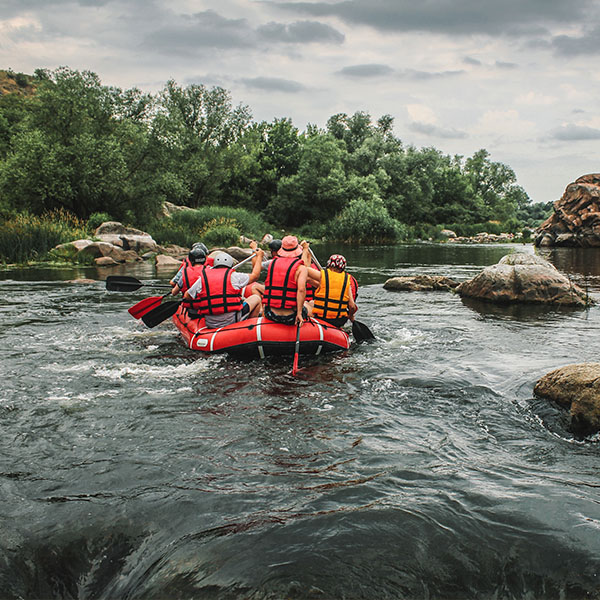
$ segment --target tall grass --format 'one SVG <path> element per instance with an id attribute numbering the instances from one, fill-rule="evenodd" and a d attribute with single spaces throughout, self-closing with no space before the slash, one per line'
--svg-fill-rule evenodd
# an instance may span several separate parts
<path id="1" fill-rule="evenodd" d="M 90 233 L 87 228 L 85 222 L 67 211 L 60 209 L 38 216 L 23 213 L 15 215 L 0 223 L 0 261 L 7 263 L 20 263 L 43 258 L 53 248 L 57 245 L 78 239 L 89 237 Z"/>
<path id="2" fill-rule="evenodd" d="M 238 242 L 240 234 L 250 238 L 261 239 L 264 234 L 273 231 L 273 226 L 266 222 L 260 215 L 250 212 L 245 209 L 220 206 L 210 206 L 197 209 L 178 211 L 169 218 L 163 218 L 148 227 L 148 231 L 158 244 L 164 244 L 171 243 L 190 248 L 193 243 L 200 241 L 204 242 L 208 247 L 233 245 Z"/>

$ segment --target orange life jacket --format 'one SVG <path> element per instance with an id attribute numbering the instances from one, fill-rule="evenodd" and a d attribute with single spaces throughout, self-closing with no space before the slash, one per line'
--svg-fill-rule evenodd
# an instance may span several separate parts
<path id="1" fill-rule="evenodd" d="M 202 288 L 193 305 L 202 314 L 216 315 L 241 310 L 243 303 L 241 296 L 241 290 L 234 288 L 231 282 L 231 276 L 234 272 L 233 269 L 220 267 L 216 268 L 205 268 L 201 274 L 202 280 Z"/>
<path id="2" fill-rule="evenodd" d="M 295 277 L 298 267 L 303 264 L 300 258 L 288 257 L 275 257 L 269 265 L 265 282 L 265 290 L 263 298 L 263 304 L 269 308 L 282 309 L 294 309 L 297 305 L 297 285 Z"/>
<path id="3" fill-rule="evenodd" d="M 314 305 L 313 314 L 318 317 L 326 319 L 336 319 L 348 316 L 349 289 L 350 279 L 349 275 L 345 272 L 340 273 L 326 269 L 321 271 L 321 283 L 314 296 Z"/>

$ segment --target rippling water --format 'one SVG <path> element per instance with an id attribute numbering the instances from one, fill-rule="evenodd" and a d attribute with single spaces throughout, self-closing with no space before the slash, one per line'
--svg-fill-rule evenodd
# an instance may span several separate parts
<path id="1" fill-rule="evenodd" d="M 577 311 L 468 305 L 451 293 L 385 293 L 381 284 L 391 275 L 429 273 L 467 279 L 511 250 L 507 247 L 410 246 L 385 249 L 345 249 L 360 284 L 359 319 L 368 324 L 378 341 L 319 359 L 301 357 L 299 377 L 290 377 L 291 359 L 243 362 L 221 356 L 199 357 L 183 346 L 169 322 L 150 331 L 129 316 L 126 309 L 153 290 L 124 294 L 106 292 L 102 283 L 76 285 L 64 281 L 83 273 L 25 271 L 4 273 L 0 282 L 1 397 L 0 474 L 2 533 L 0 541 L 0 598 L 370 598 L 596 598 L 600 593 L 600 493 L 599 436 L 578 440 L 567 432 L 564 412 L 531 394 L 538 377 L 564 364 L 598 360 L 600 307 Z M 594 294 L 600 293 L 600 256 L 552 252 L 546 256 Z M 145 265 L 126 272 L 145 279 L 165 279 Z"/>

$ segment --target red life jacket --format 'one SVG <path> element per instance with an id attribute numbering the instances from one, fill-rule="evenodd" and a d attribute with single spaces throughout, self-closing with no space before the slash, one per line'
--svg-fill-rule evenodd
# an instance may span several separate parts
<path id="1" fill-rule="evenodd" d="M 243 303 L 241 296 L 241 290 L 234 288 L 231 282 L 232 269 L 219 267 L 220 268 L 208 268 L 203 270 L 201 275 L 202 279 L 202 288 L 194 303 L 194 307 L 202 314 L 217 315 L 237 311 L 242 309 Z"/>
<path id="2" fill-rule="evenodd" d="M 297 285 L 295 277 L 296 272 L 299 266 L 303 264 L 300 258 L 288 257 L 275 257 L 269 265 L 265 282 L 265 290 L 263 298 L 263 304 L 270 308 L 281 309 L 294 309 L 297 305 Z"/>
<path id="3" fill-rule="evenodd" d="M 185 267 L 182 274 L 182 278 L 180 286 L 182 295 L 191 287 L 200 276 L 204 270 L 204 265 L 202 264 L 191 265 L 188 260 L 188 263 Z"/>

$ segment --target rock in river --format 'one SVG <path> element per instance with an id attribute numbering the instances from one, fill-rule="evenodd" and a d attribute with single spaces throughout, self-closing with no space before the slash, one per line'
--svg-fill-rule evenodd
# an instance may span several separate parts
<path id="1" fill-rule="evenodd" d="M 534 388 L 534 395 L 551 400 L 569 409 L 570 413 L 570 428 L 573 433 L 580 435 L 587 435 L 600 431 L 600 363 L 585 363 L 565 366 L 548 373 L 537 382 Z"/>
<path id="2" fill-rule="evenodd" d="M 523 253 L 515 253 L 503 257 L 498 264 L 486 267 L 482 272 L 472 279 L 461 283 L 456 289 L 460 296 L 498 303 L 511 303 L 515 302 L 532 303 L 541 303 L 564 306 L 586 306 L 594 301 L 580 288 L 567 277 L 559 272 L 551 263 L 537 256 Z"/>
<path id="3" fill-rule="evenodd" d="M 418 275 L 414 276 L 401 276 L 388 279 L 383 286 L 385 290 L 400 291 L 421 291 L 450 290 L 459 285 L 459 282 L 447 277 L 441 276 Z"/>

